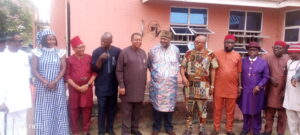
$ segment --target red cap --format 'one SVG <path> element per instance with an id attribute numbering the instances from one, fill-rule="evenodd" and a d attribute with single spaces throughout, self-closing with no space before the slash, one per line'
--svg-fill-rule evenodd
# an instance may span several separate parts
<path id="1" fill-rule="evenodd" d="M 256 48 L 260 50 L 261 49 L 258 43 L 256 42 L 250 42 L 246 47 L 246 49 L 252 48 Z"/>
<path id="2" fill-rule="evenodd" d="M 300 43 L 296 44 L 290 44 L 288 49 L 288 53 L 296 52 L 300 52 Z"/>
<path id="3" fill-rule="evenodd" d="M 226 35 L 224 39 L 225 40 L 230 39 L 236 41 L 236 37 L 234 35 L 228 34 L 230 35 Z"/>
<path id="4" fill-rule="evenodd" d="M 276 41 L 274 44 L 274 46 L 279 46 L 286 47 L 286 43 L 283 41 Z"/>
<path id="5" fill-rule="evenodd" d="M 70 43 L 73 48 L 74 48 L 82 44 L 83 44 L 83 43 L 80 38 L 79 36 L 76 36 L 72 39 L 71 39 Z"/>

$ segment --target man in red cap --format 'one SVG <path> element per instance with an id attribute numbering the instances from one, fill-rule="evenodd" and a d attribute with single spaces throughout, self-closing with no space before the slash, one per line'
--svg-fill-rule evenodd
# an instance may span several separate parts
<path id="1" fill-rule="evenodd" d="M 293 135 L 299 135 L 300 133 L 300 129 L 299 125 L 300 119 L 300 99 L 299 101 L 300 89 L 299 80 L 300 80 L 299 76 L 300 58 L 300 43 L 296 44 L 293 44 L 289 46 L 288 50 L 288 54 L 290 58 L 287 63 L 287 78 L 286 83 L 285 94 L 283 103 L 283 107 L 286 109 L 287 119 L 290 134 Z"/>
<path id="2" fill-rule="evenodd" d="M 242 131 L 239 135 L 247 135 L 250 130 L 252 131 L 253 135 L 260 135 L 261 125 L 262 123 L 261 112 L 265 107 L 265 86 L 269 78 L 269 69 L 268 64 L 265 60 L 258 56 L 258 54 L 261 49 L 257 42 L 250 42 L 246 47 L 248 56 L 242 59 L 242 71 L 241 75 L 242 81 L 242 86 L 243 88 L 238 100 L 238 104 L 243 114 L 243 127 Z"/>
<path id="3" fill-rule="evenodd" d="M 78 118 L 81 111 L 82 114 L 83 130 L 85 135 L 89 135 L 89 130 L 91 123 L 90 118 L 91 120 L 91 114 L 93 102 L 93 96 L 92 85 L 96 77 L 96 74 L 92 72 L 91 63 L 93 58 L 89 55 L 84 53 L 85 49 L 85 46 L 78 36 L 76 36 L 70 42 L 73 50 L 75 53 L 67 59 L 67 67 L 66 78 L 68 83 L 69 93 L 69 106 L 71 129 L 73 135 L 77 135 L 80 133 L 79 122 Z"/>
<path id="4" fill-rule="evenodd" d="M 274 118 L 276 111 L 278 116 L 277 119 L 277 131 L 278 135 L 283 135 L 285 131 L 287 118 L 285 109 L 283 107 L 283 101 L 286 77 L 286 70 L 287 62 L 289 58 L 287 54 L 285 54 L 286 43 L 282 41 L 275 41 L 273 48 L 272 46 L 273 52 L 273 54 L 265 55 L 264 58 L 267 62 L 269 66 L 270 72 L 270 80 L 266 88 L 267 107 L 265 111 L 266 121 L 265 127 L 264 130 L 264 135 L 270 135 L 272 134 L 272 130 L 274 119 Z"/>
<path id="5" fill-rule="evenodd" d="M 233 50 L 235 43 L 236 39 L 234 35 L 227 35 L 224 40 L 224 49 L 215 52 L 215 55 L 218 61 L 219 65 L 219 66 L 216 71 L 215 85 L 214 96 L 214 117 L 213 115 L 214 121 L 214 129 L 211 135 L 218 135 L 220 130 L 220 125 L 222 110 L 224 106 L 223 104 L 225 104 L 226 112 L 226 118 L 227 120 L 226 125 L 226 129 L 227 135 L 234 135 L 234 132 L 232 131 L 233 125 L 234 116 L 234 112 L 236 104 L 236 100 L 239 94 L 240 94 L 241 86 L 240 76 L 242 63 L 241 62 L 241 58 L 240 54 L 239 54 Z"/>

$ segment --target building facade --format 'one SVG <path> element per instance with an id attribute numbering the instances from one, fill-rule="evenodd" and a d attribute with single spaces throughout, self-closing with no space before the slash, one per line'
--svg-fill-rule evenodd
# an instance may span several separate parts
<path id="1" fill-rule="evenodd" d="M 234 49 L 242 54 L 245 53 L 245 45 L 251 41 L 258 41 L 262 46 L 265 52 L 271 51 L 271 47 L 276 40 L 283 40 L 289 43 L 296 42 L 300 42 L 300 0 L 210 0 L 114 0 L 90 0 L 86 1 L 80 0 L 52 0 L 52 7 L 50 27 L 56 32 L 58 39 L 60 48 L 68 48 L 68 39 L 78 34 L 87 46 L 87 52 L 90 53 L 100 45 L 100 36 L 105 32 L 111 32 L 114 36 L 113 41 L 113 45 L 123 48 L 130 45 L 130 35 L 134 32 L 140 32 L 144 35 L 142 48 L 147 51 L 156 44 L 159 43 L 158 37 L 159 31 L 163 29 L 172 31 L 174 35 L 172 43 L 178 46 L 182 54 L 192 47 L 192 42 L 197 34 L 203 34 L 208 35 L 208 40 L 207 47 L 212 50 L 223 49 L 223 37 L 229 33 L 236 35 L 238 40 Z"/>

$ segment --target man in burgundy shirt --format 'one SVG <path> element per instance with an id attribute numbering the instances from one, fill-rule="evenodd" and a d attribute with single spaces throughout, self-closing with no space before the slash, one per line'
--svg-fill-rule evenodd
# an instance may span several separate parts
<path id="1" fill-rule="evenodd" d="M 84 53 L 85 49 L 85 46 L 78 36 L 75 36 L 71 41 L 72 48 L 75 53 L 67 59 L 67 67 L 66 78 L 68 83 L 69 95 L 69 106 L 70 122 L 72 134 L 76 135 L 80 133 L 79 123 L 78 122 L 78 118 L 81 111 L 82 115 L 83 129 L 85 135 L 91 135 L 88 133 L 91 123 L 91 114 L 93 103 L 93 97 L 92 84 L 96 78 L 96 74 L 92 72 L 91 64 L 92 58 L 90 55 Z"/>

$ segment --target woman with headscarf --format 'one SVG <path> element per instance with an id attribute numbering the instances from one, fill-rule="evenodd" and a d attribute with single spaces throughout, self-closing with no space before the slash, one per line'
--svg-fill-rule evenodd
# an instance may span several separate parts
<path id="1" fill-rule="evenodd" d="M 32 71 L 36 79 L 35 84 L 37 88 L 36 92 L 35 115 L 35 123 L 36 135 L 70 135 L 67 109 L 67 100 L 64 81 L 63 78 L 66 68 L 66 51 L 61 49 L 56 48 L 57 44 L 56 36 L 49 30 L 41 32 L 41 42 L 42 47 L 32 50 L 33 55 L 32 60 Z"/>

